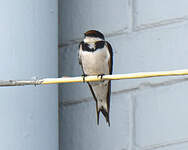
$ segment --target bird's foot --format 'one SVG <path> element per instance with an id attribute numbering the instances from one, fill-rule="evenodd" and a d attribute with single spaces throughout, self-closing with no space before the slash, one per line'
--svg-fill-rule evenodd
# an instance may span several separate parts
<path id="1" fill-rule="evenodd" d="M 99 76 L 101 80 L 104 78 L 102 77 L 106 74 L 101 74 L 97 75 L 98 78 Z"/>
<path id="2" fill-rule="evenodd" d="M 82 75 L 83 79 L 84 84 L 85 82 L 85 77 L 89 76 L 86 74 L 84 74 Z"/>

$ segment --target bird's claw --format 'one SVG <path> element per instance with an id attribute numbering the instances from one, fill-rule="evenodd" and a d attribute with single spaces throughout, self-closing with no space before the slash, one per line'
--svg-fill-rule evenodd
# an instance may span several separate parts
<path id="1" fill-rule="evenodd" d="M 99 76 L 101 80 L 104 78 L 102 77 L 106 74 L 101 74 L 97 75 L 98 78 Z"/>
<path id="2" fill-rule="evenodd" d="M 85 74 L 82 75 L 83 79 L 84 84 L 85 82 L 85 77 L 89 76 Z"/>

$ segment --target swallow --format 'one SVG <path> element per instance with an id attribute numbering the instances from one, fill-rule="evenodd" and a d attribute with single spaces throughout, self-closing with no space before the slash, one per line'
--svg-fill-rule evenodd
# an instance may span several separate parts
<path id="1" fill-rule="evenodd" d="M 105 39 L 104 35 L 100 32 L 95 30 L 90 30 L 86 32 L 85 31 L 83 41 L 80 42 L 79 47 L 79 51 L 78 55 L 79 59 L 79 63 L 81 66 L 83 72 L 83 76 L 92 75 L 96 75 L 101 77 L 102 79 L 102 76 L 108 74 L 112 74 L 113 66 L 113 51 L 111 46 L 109 42 L 105 40 Z M 97 122 L 98 126 L 99 124 L 99 117 L 101 111 L 103 114 L 109 126 L 110 126 L 110 121 L 109 117 L 110 105 L 111 85 L 111 80 L 103 80 L 105 81 L 95 82 L 87 82 L 89 86 L 91 92 L 96 102 Z"/>

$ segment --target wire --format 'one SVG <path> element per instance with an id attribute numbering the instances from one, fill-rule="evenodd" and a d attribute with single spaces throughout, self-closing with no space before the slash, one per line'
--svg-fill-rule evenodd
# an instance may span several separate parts
<path id="1" fill-rule="evenodd" d="M 129 79 L 146 78 L 156 77 L 169 76 L 181 76 L 188 75 L 188 69 L 184 69 L 184 70 L 164 71 L 156 72 L 142 72 L 136 73 L 122 74 L 104 75 L 102 78 L 98 76 L 86 76 L 85 78 L 85 82 L 90 82 L 106 80 L 114 80 Z M 71 77 L 53 78 L 47 78 L 36 80 L 16 80 L 0 81 L 0 86 L 17 86 L 32 85 L 36 85 L 53 84 L 66 83 L 83 82 L 83 78 L 82 76 L 80 77 Z"/>

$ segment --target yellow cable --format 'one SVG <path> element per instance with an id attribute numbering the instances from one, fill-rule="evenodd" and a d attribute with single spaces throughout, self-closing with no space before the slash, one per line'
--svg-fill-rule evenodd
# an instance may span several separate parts
<path id="1" fill-rule="evenodd" d="M 123 74 L 105 75 L 103 76 L 103 80 L 113 80 L 128 79 L 145 78 L 153 77 L 170 76 L 177 76 L 188 75 L 188 69 L 184 69 L 184 70 L 165 71 L 155 72 L 145 72 L 135 73 Z M 61 78 L 48 78 L 40 80 L 38 81 L 41 81 L 41 84 L 52 84 L 65 83 L 82 82 L 83 82 L 83 77 L 63 77 Z M 88 82 L 99 81 L 101 80 L 100 77 L 94 76 L 87 76 L 86 78 L 85 76 L 85 81 Z"/>
<path id="2" fill-rule="evenodd" d="M 170 76 L 179 76 L 188 75 L 188 69 L 183 69 L 185 70 L 166 71 L 154 72 L 143 72 L 137 73 L 121 74 L 105 75 L 103 76 L 103 80 L 112 80 L 129 79 L 146 78 L 153 77 Z M 48 78 L 36 80 L 7 80 L 9 81 L 0 80 L 0 86 L 17 86 L 32 85 L 49 84 L 67 83 L 79 82 L 83 82 L 83 77 L 64 77 L 60 78 Z M 101 78 L 97 76 L 88 76 L 84 78 L 86 82 L 101 81 Z"/>

